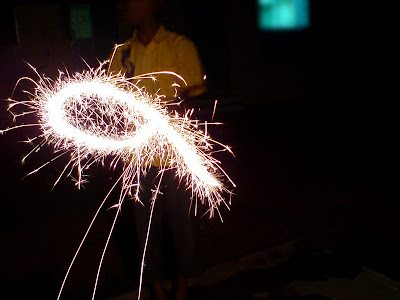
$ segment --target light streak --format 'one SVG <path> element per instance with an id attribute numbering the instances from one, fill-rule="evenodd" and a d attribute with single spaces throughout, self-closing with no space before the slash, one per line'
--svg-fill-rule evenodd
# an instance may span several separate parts
<path id="1" fill-rule="evenodd" d="M 177 175 L 192 192 L 192 200 L 208 204 L 210 217 L 217 211 L 220 204 L 224 202 L 223 194 L 230 191 L 226 186 L 226 182 L 236 186 L 221 167 L 219 161 L 212 157 L 212 153 L 218 151 L 216 148 L 231 152 L 230 148 L 212 140 L 207 131 L 207 122 L 204 131 L 200 129 L 205 125 L 191 118 L 192 109 L 183 115 L 166 109 L 168 104 L 162 95 L 148 95 L 144 89 L 132 82 L 149 79 L 154 81 L 159 73 L 174 75 L 184 83 L 184 79 L 178 75 L 168 71 L 142 75 L 132 78 L 127 78 L 120 73 L 110 75 L 104 69 L 105 61 L 98 68 L 71 75 L 60 71 L 59 77 L 55 80 L 39 75 L 33 67 L 39 79 L 24 78 L 34 83 L 35 88 L 28 101 L 18 101 L 10 99 L 9 109 L 16 120 L 33 113 L 38 119 L 36 123 L 16 125 L 0 131 L 2 133 L 19 128 L 34 126 L 39 127 L 41 132 L 38 136 L 30 137 L 27 142 L 37 144 L 23 160 L 46 144 L 51 145 L 54 149 L 55 156 L 46 163 L 32 171 L 28 175 L 35 173 L 50 163 L 66 154 L 70 154 L 70 159 L 54 184 L 55 186 L 64 175 L 70 176 L 75 169 L 77 176 L 76 184 L 78 188 L 85 182 L 85 173 L 93 163 L 105 163 L 105 158 L 109 156 L 114 157 L 109 167 L 115 168 L 120 162 L 123 166 L 123 172 L 103 201 L 93 218 L 72 260 L 64 279 L 57 299 L 59 299 L 71 268 L 100 210 L 113 189 L 120 183 L 122 187 L 118 203 L 112 207 L 118 207 L 100 262 L 93 294 L 94 298 L 101 267 L 108 243 L 123 201 L 129 195 L 140 201 L 139 196 L 140 179 L 152 165 L 159 165 L 161 175 L 166 168 L 174 168 Z M 150 218 L 140 278 L 139 299 L 141 287 L 147 241 L 150 230 Z M 17 106 L 23 106 L 27 111 L 17 114 L 12 111 Z M 152 200 L 152 209 L 160 186 L 161 176 Z"/>
<path id="2" fill-rule="evenodd" d="M 213 110 L 212 116 L 212 120 L 214 120 L 214 118 L 215 114 L 218 101 L 219 100 L 215 100 Z"/>

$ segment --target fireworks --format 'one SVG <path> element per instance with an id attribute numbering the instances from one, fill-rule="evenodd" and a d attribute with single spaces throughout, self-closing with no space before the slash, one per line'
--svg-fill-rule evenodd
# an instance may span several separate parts
<path id="1" fill-rule="evenodd" d="M 174 168 L 177 175 L 192 192 L 192 200 L 208 203 L 210 218 L 223 200 L 223 193 L 229 191 L 224 184 L 224 180 L 235 186 L 211 154 L 217 146 L 230 151 L 228 147 L 213 141 L 206 130 L 202 130 L 203 124 L 190 118 L 193 111 L 189 111 L 182 115 L 167 109 L 169 103 L 160 95 L 149 95 L 134 83 L 143 80 L 156 80 L 156 73 L 143 75 L 133 78 L 126 78 L 121 74 L 108 75 L 102 63 L 98 68 L 71 75 L 60 71 L 59 77 L 54 81 L 38 74 L 39 80 L 35 81 L 29 78 L 36 86 L 28 101 L 9 100 L 11 113 L 16 106 L 23 106 L 26 110 L 21 114 L 14 114 L 14 119 L 18 120 L 27 114 L 36 114 L 37 123 L 19 125 L 0 131 L 0 133 L 21 127 L 38 126 L 41 130 L 41 134 L 30 138 L 36 145 L 29 155 L 47 144 L 54 148 L 54 157 L 47 163 L 39 167 L 29 174 L 35 173 L 47 164 L 64 155 L 69 155 L 70 159 L 64 168 L 55 184 L 65 175 L 71 175 L 75 170 L 78 176 L 76 182 L 78 189 L 85 180 L 85 173 L 93 163 L 105 163 L 105 157 L 114 157 L 109 167 L 114 168 L 119 163 L 123 165 L 123 170 L 113 189 L 120 183 L 122 187 L 119 201 L 114 207 L 120 207 L 127 196 L 135 197 L 139 201 L 140 178 L 145 175 L 148 168 L 153 165 L 159 166 L 161 175 L 166 168 Z M 74 257 L 64 280 L 63 285 L 71 267 L 97 215 L 108 196 L 107 195 L 100 206 L 89 227 Z M 118 210 L 103 253 L 102 260 L 118 214 Z M 183 79 L 179 75 L 168 72 L 161 73 L 167 73 L 184 83 Z M 153 202 L 157 195 L 157 188 L 154 194 Z"/>

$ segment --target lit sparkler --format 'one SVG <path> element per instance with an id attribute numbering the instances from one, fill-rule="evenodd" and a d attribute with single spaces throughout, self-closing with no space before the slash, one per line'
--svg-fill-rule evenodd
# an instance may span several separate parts
<path id="1" fill-rule="evenodd" d="M 123 172 L 101 204 L 78 248 L 66 274 L 58 298 L 59 298 L 70 270 L 81 247 L 94 221 L 109 195 L 119 182 L 122 186 L 119 201 L 114 207 L 118 207 L 100 262 L 93 295 L 94 297 L 102 261 L 121 206 L 126 196 L 133 196 L 139 202 L 140 177 L 145 175 L 149 167 L 155 164 L 160 166 L 160 180 L 153 197 L 153 207 L 161 181 L 163 171 L 167 168 L 174 168 L 178 177 L 182 179 L 192 192 L 192 197 L 196 202 L 195 210 L 197 213 L 197 199 L 208 203 L 210 218 L 219 205 L 224 202 L 223 193 L 229 191 L 223 183 L 224 178 L 233 186 L 234 184 L 221 167 L 219 162 L 210 155 L 216 145 L 222 146 L 224 150 L 231 151 L 229 147 L 223 145 L 211 139 L 207 132 L 200 129 L 203 124 L 190 118 L 193 110 L 181 115 L 176 112 L 167 110 L 167 103 L 161 95 L 148 95 L 145 90 L 131 82 L 142 80 L 156 80 L 157 73 L 148 74 L 126 79 L 121 73 L 108 75 L 102 62 L 98 68 L 71 75 L 60 72 L 58 79 L 54 81 L 37 73 L 39 81 L 27 78 L 35 84 L 35 89 L 28 101 L 18 101 L 9 99 L 11 113 L 15 106 L 23 106 L 28 110 L 21 114 L 14 114 L 14 121 L 27 114 L 37 114 L 38 123 L 17 125 L 0 131 L 0 133 L 21 127 L 38 126 L 41 130 L 41 134 L 28 140 L 36 142 L 36 146 L 26 157 L 39 149 L 46 143 L 54 148 L 55 157 L 29 174 L 34 173 L 61 156 L 69 154 L 70 158 L 54 185 L 65 175 L 71 175 L 75 169 L 78 174 L 76 184 L 79 188 L 84 181 L 85 171 L 94 163 L 104 163 L 107 156 L 114 157 L 109 167 L 114 168 L 119 163 L 124 164 Z M 183 78 L 173 72 L 158 72 L 175 76 L 184 82 Z M 144 250 L 139 290 L 140 299 L 141 284 L 145 253 Z M 148 235 L 151 228 L 149 222 Z"/>

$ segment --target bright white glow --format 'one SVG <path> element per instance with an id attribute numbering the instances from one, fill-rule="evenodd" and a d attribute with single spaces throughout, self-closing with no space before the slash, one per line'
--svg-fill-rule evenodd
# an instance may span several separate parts
<path id="1" fill-rule="evenodd" d="M 10 108 L 16 105 L 24 105 L 39 116 L 38 124 L 42 129 L 41 137 L 46 142 L 53 145 L 58 152 L 70 153 L 71 157 L 69 167 L 74 168 L 78 171 L 78 187 L 83 181 L 84 173 L 93 162 L 102 162 L 109 154 L 115 157 L 114 163 L 122 162 L 128 171 L 123 178 L 123 189 L 128 189 L 131 195 L 131 188 L 139 185 L 140 174 L 145 173 L 147 168 L 157 162 L 162 169 L 174 167 L 178 176 L 185 179 L 186 185 L 191 188 L 194 197 L 203 201 L 207 200 L 210 207 L 210 215 L 223 199 L 221 195 L 226 189 L 221 181 L 222 176 L 229 180 L 221 170 L 218 162 L 210 155 L 214 144 L 208 134 L 199 129 L 200 123 L 190 119 L 190 111 L 182 116 L 175 111 L 170 112 L 166 109 L 167 103 L 163 102 L 163 97 L 156 95 L 151 96 L 120 74 L 108 75 L 101 67 L 71 76 L 61 73 L 55 82 L 43 77 L 37 82 L 35 92 L 29 101 L 21 102 L 13 101 Z M 154 75 L 144 75 L 133 80 L 154 79 Z M 228 147 L 224 149 L 230 151 Z"/>
<path id="2" fill-rule="evenodd" d="M 115 86 L 97 80 L 70 83 L 57 93 L 53 94 L 42 108 L 42 114 L 45 118 L 43 126 L 47 135 L 57 143 L 64 139 L 64 146 L 83 148 L 91 153 L 110 154 L 126 156 L 126 153 L 136 154 L 147 150 L 150 142 L 153 149 L 153 157 L 161 155 L 169 157 L 168 165 L 176 166 L 179 162 L 182 173 L 186 175 L 190 174 L 197 192 L 203 196 L 208 197 L 210 193 L 207 189 L 222 189 L 222 184 L 206 169 L 212 167 L 207 160 L 203 161 L 199 151 L 195 146 L 196 140 L 192 130 L 182 130 L 183 121 L 188 121 L 188 119 L 178 117 L 172 118 L 168 116 L 167 112 L 159 107 L 159 103 L 153 105 L 142 93 L 123 90 Z M 123 132 L 118 135 L 104 136 L 101 128 L 88 115 L 94 112 L 87 106 L 93 103 L 99 112 L 101 121 L 107 115 L 111 116 L 122 111 L 128 115 L 125 121 L 129 124 L 123 124 L 127 129 L 131 123 L 137 130 Z M 73 122 L 74 116 L 69 115 L 72 110 L 76 115 L 80 105 L 80 112 L 85 118 L 84 126 L 89 120 L 91 127 L 82 129 L 79 123 Z M 110 127 L 116 124 L 105 124 Z M 115 122 L 121 122 L 117 118 Z"/>

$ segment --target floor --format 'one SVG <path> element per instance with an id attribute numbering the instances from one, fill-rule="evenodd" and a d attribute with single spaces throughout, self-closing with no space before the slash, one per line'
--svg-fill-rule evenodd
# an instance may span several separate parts
<path id="1" fill-rule="evenodd" d="M 326 300 L 395 300 L 400 299 L 400 283 L 359 264 L 349 256 L 339 255 L 311 247 L 307 242 L 292 241 L 272 247 L 210 267 L 199 277 L 189 280 L 189 299 L 195 300 L 199 299 L 221 300 L 236 299 L 240 300 L 253 299 L 293 299 Z M 108 298 L 108 300 L 127 300 L 137 299 L 138 291 L 135 289 L 119 296 Z M 151 299 L 149 291 L 145 287 L 141 299 Z M 169 292 L 171 285 L 167 280 L 164 285 Z"/>

